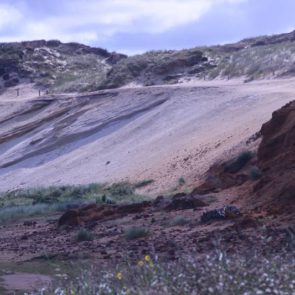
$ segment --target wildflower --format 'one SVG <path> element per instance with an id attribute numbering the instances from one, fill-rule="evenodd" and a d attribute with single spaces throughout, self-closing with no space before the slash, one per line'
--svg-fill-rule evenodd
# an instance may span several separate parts
<path id="1" fill-rule="evenodd" d="M 151 262 L 151 257 L 148 255 L 147 254 L 144 258 L 145 261 L 147 262 Z"/>
<path id="2" fill-rule="evenodd" d="M 122 280 L 123 276 L 122 272 L 118 272 L 116 273 L 116 277 L 118 280 Z"/>
<path id="3" fill-rule="evenodd" d="M 143 265 L 144 267 L 144 261 L 140 260 L 139 262 L 138 260 L 138 266 L 142 267 Z"/>

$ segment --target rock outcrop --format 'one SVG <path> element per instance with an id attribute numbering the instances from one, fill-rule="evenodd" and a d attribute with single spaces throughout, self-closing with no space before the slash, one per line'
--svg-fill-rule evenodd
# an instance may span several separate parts
<path id="1" fill-rule="evenodd" d="M 273 113 L 271 120 L 263 125 L 261 130 L 262 136 L 262 141 L 258 150 L 258 164 L 262 172 L 262 177 L 258 184 L 255 186 L 255 190 L 259 198 L 258 199 L 268 211 L 281 213 L 282 211 L 292 213 L 295 207 L 295 101 L 293 101 Z"/>
<path id="2" fill-rule="evenodd" d="M 183 193 L 167 197 L 160 196 L 153 201 L 145 201 L 136 203 L 120 205 L 112 204 L 92 204 L 76 209 L 71 209 L 65 212 L 60 218 L 58 222 L 58 226 L 82 226 L 91 224 L 102 220 L 117 219 L 132 214 L 136 215 L 134 219 L 140 219 L 144 215 L 149 215 L 161 211 L 161 212 L 185 210 L 191 209 L 202 208 L 209 205 L 198 196 Z"/>

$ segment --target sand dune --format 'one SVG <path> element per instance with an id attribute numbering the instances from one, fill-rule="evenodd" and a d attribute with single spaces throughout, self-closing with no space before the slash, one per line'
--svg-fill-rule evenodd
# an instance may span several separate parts
<path id="1" fill-rule="evenodd" d="M 81 95 L 73 94 L 41 97 L 30 95 L 12 99 L 11 94 L 4 93 L 0 97 L 0 187 L 2 191 L 24 187 L 69 184 L 81 184 L 93 182 L 109 182 L 127 179 L 134 181 L 145 179 L 154 179 L 155 183 L 152 192 L 156 193 L 175 186 L 179 177 L 183 176 L 190 183 L 197 182 L 212 163 L 234 148 L 243 149 L 243 142 L 260 129 L 261 125 L 270 118 L 272 112 L 294 98 L 295 79 L 281 80 L 258 81 L 247 84 L 240 81 L 227 81 L 199 82 L 169 86 L 142 87 L 100 91 Z"/>

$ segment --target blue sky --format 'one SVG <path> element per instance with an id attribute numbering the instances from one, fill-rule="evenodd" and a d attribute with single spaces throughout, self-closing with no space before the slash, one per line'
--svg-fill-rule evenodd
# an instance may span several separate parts
<path id="1" fill-rule="evenodd" d="M 244 38 L 260 35 L 288 32 L 295 29 L 295 0 L 142 0 L 0 0 L 0 42 L 4 42 L 43 39 L 58 39 L 65 42 L 74 41 L 130 54 L 138 53 L 154 49 L 180 49 L 203 45 L 222 44 L 237 41 Z"/>

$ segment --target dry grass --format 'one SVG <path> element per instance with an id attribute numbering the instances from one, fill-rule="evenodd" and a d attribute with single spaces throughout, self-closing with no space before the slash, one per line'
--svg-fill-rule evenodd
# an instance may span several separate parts
<path id="1" fill-rule="evenodd" d="M 102 270 L 100 266 L 90 266 L 83 269 L 80 276 L 73 280 L 68 280 L 57 282 L 52 290 L 56 295 L 67 294 L 134 294 L 139 295 L 162 294 L 181 295 L 202 294 L 229 295 L 276 294 L 287 295 L 294 294 L 295 286 L 295 275 L 294 270 L 295 264 L 294 253 L 283 252 L 277 255 L 237 255 L 227 256 L 225 253 L 216 251 L 213 255 L 207 256 L 203 259 L 199 259 L 195 256 L 189 256 L 183 257 L 176 261 L 170 262 L 159 262 L 156 257 L 145 256 L 137 262 L 114 266 L 112 269 L 108 268 Z"/>

